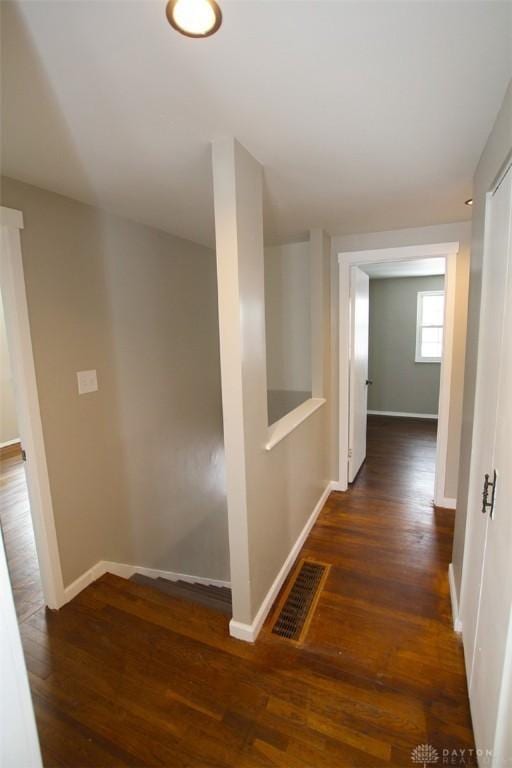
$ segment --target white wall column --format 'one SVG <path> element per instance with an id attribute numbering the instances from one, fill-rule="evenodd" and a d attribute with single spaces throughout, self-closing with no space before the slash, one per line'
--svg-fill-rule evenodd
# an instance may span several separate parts
<path id="1" fill-rule="evenodd" d="M 253 616 L 251 600 L 248 531 L 248 507 L 247 444 L 256 439 L 262 447 L 266 438 L 267 415 L 264 294 L 263 220 L 262 203 L 262 168 L 235 139 L 222 139 L 213 144 L 213 158 L 219 314 L 221 371 L 226 464 L 233 616 L 234 621 L 251 624 Z"/>
<path id="2" fill-rule="evenodd" d="M 229 631 L 236 637 L 251 641 L 255 639 L 330 490 L 329 411 L 323 391 L 329 379 L 329 241 L 321 231 L 314 231 L 311 249 L 311 292 L 312 376 L 314 396 L 268 427 L 262 186 L 263 168 L 236 140 L 229 138 L 213 143 L 213 158 L 221 368 L 233 615 Z"/>

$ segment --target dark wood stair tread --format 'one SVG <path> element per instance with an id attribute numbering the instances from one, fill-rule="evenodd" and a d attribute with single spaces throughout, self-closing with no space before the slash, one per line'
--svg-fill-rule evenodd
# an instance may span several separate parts
<path id="1" fill-rule="evenodd" d="M 179 598 L 198 604 L 215 611 L 231 616 L 232 612 L 231 591 L 229 588 L 181 581 L 172 581 L 161 577 L 153 578 L 136 573 L 132 576 L 130 580 L 138 584 L 156 589 L 173 597 Z"/>

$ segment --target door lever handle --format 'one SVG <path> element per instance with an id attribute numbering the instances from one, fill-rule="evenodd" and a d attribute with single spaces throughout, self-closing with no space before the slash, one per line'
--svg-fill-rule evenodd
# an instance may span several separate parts
<path id="1" fill-rule="evenodd" d="M 495 469 L 493 472 L 493 479 L 491 483 L 490 476 L 487 472 L 484 477 L 484 484 L 482 494 L 482 513 L 485 514 L 489 508 L 491 520 L 493 516 L 495 497 L 497 475 Z M 492 489 L 490 501 L 489 500 L 489 489 Z"/>

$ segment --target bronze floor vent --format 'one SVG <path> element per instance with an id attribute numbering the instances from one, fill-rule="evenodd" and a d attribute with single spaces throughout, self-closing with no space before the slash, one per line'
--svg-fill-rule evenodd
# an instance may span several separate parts
<path id="1" fill-rule="evenodd" d="M 272 627 L 272 633 L 280 637 L 300 643 L 304 638 L 308 628 L 330 566 L 309 560 L 302 560 L 290 585 L 283 596 L 280 608 Z"/>

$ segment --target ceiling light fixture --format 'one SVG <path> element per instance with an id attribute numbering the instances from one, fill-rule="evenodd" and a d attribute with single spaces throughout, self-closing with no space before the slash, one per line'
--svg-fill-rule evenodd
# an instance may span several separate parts
<path id="1" fill-rule="evenodd" d="M 465 205 L 470 206 L 474 205 L 473 204 L 473 200 L 472 198 L 465 200 Z"/>
<path id="2" fill-rule="evenodd" d="M 174 29 L 186 36 L 196 38 L 201 38 L 213 35 L 220 28 L 222 21 L 222 13 L 217 3 L 213 0 L 169 0 L 166 9 L 166 15 L 169 22 Z"/>

